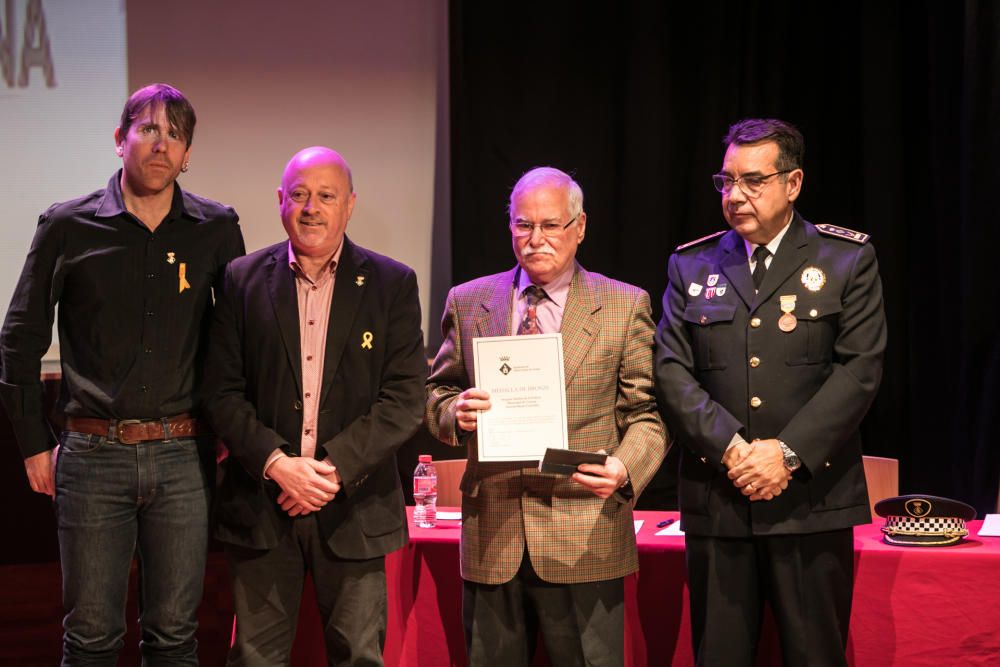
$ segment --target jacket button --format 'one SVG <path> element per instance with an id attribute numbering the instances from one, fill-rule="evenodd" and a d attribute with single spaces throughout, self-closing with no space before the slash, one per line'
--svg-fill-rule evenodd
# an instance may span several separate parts
<path id="1" fill-rule="evenodd" d="M 761 319 L 758 317 L 753 317 L 750 321 L 750 325 L 752 328 L 756 328 L 760 327 L 761 323 Z"/>
<path id="2" fill-rule="evenodd" d="M 303 405 L 301 401 L 299 400 L 295 400 L 293 405 L 295 410 L 302 410 Z"/>
<path id="3" fill-rule="evenodd" d="M 809 312 L 809 316 L 815 319 L 818 315 L 818 310 L 816 309 L 811 309 Z"/>
<path id="4" fill-rule="evenodd" d="M 825 462 L 824 466 L 827 468 L 831 467 L 831 463 L 828 461 L 826 462 Z"/>
<path id="5" fill-rule="evenodd" d="M 755 409 L 760 407 L 763 402 L 759 397 L 755 396 L 750 399 L 750 406 Z"/>
<path id="6" fill-rule="evenodd" d="M 755 356 L 754 356 L 749 359 L 749 363 L 751 367 L 752 368 L 756 368 L 760 365 L 761 361 L 759 357 Z"/>
<path id="7" fill-rule="evenodd" d="M 699 318 L 699 323 L 703 325 L 707 323 L 709 318 L 705 315 L 701 315 L 700 320 Z"/>

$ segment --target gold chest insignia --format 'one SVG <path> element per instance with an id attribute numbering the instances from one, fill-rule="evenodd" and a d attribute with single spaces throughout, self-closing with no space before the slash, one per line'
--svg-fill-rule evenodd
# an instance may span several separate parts
<path id="1" fill-rule="evenodd" d="M 825 274 L 820 268 L 813 266 L 809 266 L 803 270 L 800 279 L 805 288 L 812 292 L 818 292 L 825 284 L 827 279 Z"/>

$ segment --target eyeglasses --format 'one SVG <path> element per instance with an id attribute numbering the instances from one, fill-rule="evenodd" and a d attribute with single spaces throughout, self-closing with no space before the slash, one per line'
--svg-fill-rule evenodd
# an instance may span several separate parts
<path id="1" fill-rule="evenodd" d="M 520 220 L 511 222 L 510 225 L 513 235 L 518 238 L 530 237 L 537 226 L 543 236 L 548 238 L 557 237 L 565 230 L 577 220 L 578 216 L 574 216 L 570 221 L 565 224 L 554 222 L 532 223 Z"/>
<path id="2" fill-rule="evenodd" d="M 729 194 L 734 186 L 738 185 L 741 191 L 749 198 L 756 198 L 762 195 L 771 178 L 778 175 L 789 173 L 792 169 L 778 171 L 765 175 L 748 174 L 736 179 L 724 174 L 716 174 L 712 176 L 713 185 L 717 191 L 723 194 Z"/>

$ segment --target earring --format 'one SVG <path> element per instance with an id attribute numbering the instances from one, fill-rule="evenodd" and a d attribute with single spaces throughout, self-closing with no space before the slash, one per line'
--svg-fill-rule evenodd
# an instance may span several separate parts
<path id="1" fill-rule="evenodd" d="M 189 169 L 189 163 L 184 163 L 181 169 L 181 172 L 185 172 L 186 173 Z"/>

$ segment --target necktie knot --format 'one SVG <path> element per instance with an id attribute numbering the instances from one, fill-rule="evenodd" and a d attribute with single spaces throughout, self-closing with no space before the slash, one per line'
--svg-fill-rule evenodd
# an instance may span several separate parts
<path id="1" fill-rule="evenodd" d="M 761 245 L 756 248 L 752 255 L 755 265 L 752 275 L 753 282 L 756 290 L 759 290 L 767 270 L 766 259 L 772 254 L 765 246 Z"/>
<path id="2" fill-rule="evenodd" d="M 529 285 L 523 292 L 527 305 L 524 316 L 521 321 L 518 327 L 517 335 L 537 334 L 541 333 L 538 322 L 537 313 L 537 306 L 540 301 L 547 296 L 542 288 L 535 285 Z"/>

